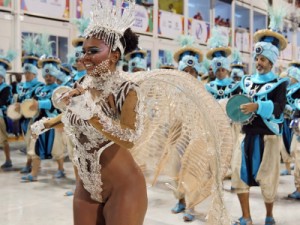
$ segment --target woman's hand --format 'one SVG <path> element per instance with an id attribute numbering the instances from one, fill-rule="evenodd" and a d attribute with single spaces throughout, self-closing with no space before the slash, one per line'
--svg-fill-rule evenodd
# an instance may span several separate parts
<path id="1" fill-rule="evenodd" d="M 245 104 L 242 104 L 240 107 L 242 113 L 247 114 L 251 113 L 256 112 L 258 108 L 258 104 L 256 103 L 249 103 Z"/>

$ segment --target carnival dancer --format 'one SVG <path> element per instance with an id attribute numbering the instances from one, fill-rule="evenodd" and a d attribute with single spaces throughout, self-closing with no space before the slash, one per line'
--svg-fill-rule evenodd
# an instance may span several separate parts
<path id="1" fill-rule="evenodd" d="M 228 224 L 229 218 L 226 212 L 222 198 L 222 189 L 221 180 L 226 167 L 230 160 L 232 145 L 230 128 L 225 116 L 220 107 L 199 82 L 194 82 L 195 79 L 182 72 L 173 70 L 160 70 L 134 73 L 130 76 L 116 70 L 117 64 L 123 54 L 132 51 L 137 47 L 138 37 L 128 28 L 134 21 L 135 1 L 116 1 L 114 6 L 111 1 L 101 0 L 94 0 L 92 19 L 86 33 L 86 39 L 83 46 L 83 56 L 82 60 L 87 70 L 87 74 L 83 79 L 82 84 L 59 97 L 57 101 L 66 103 L 66 108 L 63 114 L 55 118 L 41 120 L 32 125 L 34 134 L 38 134 L 58 124 L 64 123 L 65 130 L 71 137 L 75 147 L 73 160 L 78 169 L 80 178 L 77 182 L 76 190 L 74 196 L 74 220 L 75 224 L 138 225 L 142 225 L 147 206 L 147 197 L 145 179 L 139 167 L 135 161 L 147 163 L 146 168 L 156 167 L 154 177 L 158 176 L 168 165 L 168 160 L 178 153 L 179 142 L 183 142 L 186 147 L 182 153 L 182 165 L 179 175 L 178 189 L 185 190 L 187 203 L 187 207 L 192 207 L 200 202 L 212 193 L 213 201 L 208 220 L 212 224 Z M 217 109 L 213 114 L 210 108 Z M 191 158 L 196 158 L 193 164 Z M 108 16 L 113 13 L 113 18 Z M 117 211 L 119 216 L 114 216 Z"/>
<path id="2" fill-rule="evenodd" d="M 235 48 L 232 54 L 232 62 L 230 66 L 231 68 L 230 77 L 235 81 L 239 82 L 245 74 L 244 70 L 245 66 L 243 63 L 240 51 L 236 49 Z"/>
<path id="3" fill-rule="evenodd" d="M 256 68 L 256 73 L 250 76 L 244 76 L 241 81 L 241 86 L 244 94 L 250 97 L 253 102 L 240 105 L 241 113 L 248 114 L 253 114 L 254 117 L 251 123 L 242 126 L 242 130 L 245 135 L 244 139 L 241 144 L 241 151 L 234 153 L 239 155 L 233 169 L 232 181 L 232 185 L 238 196 L 241 205 L 242 213 L 242 217 L 234 224 L 245 225 L 251 225 L 252 221 L 249 202 L 249 191 L 251 186 L 260 186 L 266 209 L 265 225 L 275 224 L 273 213 L 273 207 L 279 182 L 280 154 L 279 142 L 281 137 L 283 118 L 283 113 L 286 101 L 286 93 L 287 79 L 281 79 L 271 71 L 279 56 L 279 50 L 284 50 L 288 42 L 281 33 L 278 33 L 282 27 L 285 10 L 277 9 L 273 6 L 269 11 L 270 19 L 269 29 L 261 30 L 257 31 L 254 35 L 255 46 L 254 49 Z"/>
<path id="4" fill-rule="evenodd" d="M 300 113 L 300 99 L 296 99 L 294 104 L 296 108 L 296 110 L 294 114 L 293 119 L 291 123 L 291 129 L 292 127 L 294 133 L 291 144 L 292 156 L 293 157 L 295 162 L 294 175 L 294 182 L 296 190 L 292 193 L 288 194 L 288 198 L 298 200 L 300 200 L 300 137 L 299 123 Z"/>
<path id="5" fill-rule="evenodd" d="M 25 82 L 22 82 L 17 85 L 17 89 L 18 97 L 16 105 L 16 112 L 20 113 L 20 109 L 21 103 L 27 100 L 32 99 L 36 97 L 35 92 L 37 88 L 45 85 L 37 79 L 38 71 L 37 65 L 40 55 L 41 57 L 40 45 L 38 44 L 38 40 L 39 36 L 28 36 L 23 39 L 23 43 L 22 47 L 25 54 L 22 58 L 23 70 L 25 77 Z M 22 129 L 22 133 L 25 135 L 26 149 L 28 152 L 29 148 L 31 136 L 30 128 L 28 129 L 32 123 L 32 120 L 29 118 L 25 118 L 23 115 L 20 120 L 21 127 Z M 32 165 L 32 160 L 28 157 L 25 167 L 21 169 L 20 173 L 30 173 Z"/>
<path id="6" fill-rule="evenodd" d="M 42 69 L 42 74 L 45 81 L 45 86 L 39 87 L 35 90 L 35 98 L 31 104 L 30 109 L 38 112 L 32 117 L 33 122 L 39 120 L 44 117 L 52 118 L 58 115 L 58 111 L 54 107 L 51 100 L 53 90 L 59 86 L 56 82 L 57 77 L 60 73 L 58 65 L 60 64 L 60 60 L 52 56 L 51 42 L 48 41 L 49 36 L 43 34 L 40 39 L 41 47 L 45 55 L 38 61 L 38 67 Z M 50 159 L 52 158 L 58 162 L 58 170 L 54 177 L 59 178 L 64 177 L 64 173 L 63 164 L 64 155 L 60 153 L 62 146 L 62 139 L 61 135 L 55 135 L 54 130 L 49 130 L 39 136 L 37 140 L 32 139 L 27 152 L 28 157 L 32 160 L 32 172 L 20 178 L 24 181 L 37 181 L 37 177 L 40 166 L 41 160 L 46 159 Z"/>
<path id="7" fill-rule="evenodd" d="M 1 166 L 2 169 L 12 168 L 12 163 L 10 155 L 10 148 L 8 142 L 7 128 L 5 120 L 6 120 L 6 113 L 7 107 L 11 104 L 13 99 L 12 90 L 11 86 L 7 85 L 5 81 L 6 73 L 6 71 L 11 69 L 12 67 L 11 62 L 15 57 L 17 52 L 10 50 L 9 49 L 6 55 L 0 55 L 0 97 L 1 95 L 0 102 L 0 143 L 3 147 L 4 152 L 5 156 L 5 162 Z"/>
<path id="8" fill-rule="evenodd" d="M 295 61 L 289 64 L 289 67 L 287 71 L 287 76 L 290 80 L 289 85 L 287 88 L 287 103 L 285 107 L 284 114 L 284 118 L 282 138 L 281 156 L 283 161 L 285 164 L 285 169 L 280 172 L 280 175 L 283 176 L 287 175 L 291 175 L 291 165 L 292 161 L 291 152 L 291 144 L 293 137 L 293 133 L 291 128 L 290 127 L 291 120 L 296 109 L 295 104 L 295 100 L 300 98 L 300 63 Z"/>
<path id="9" fill-rule="evenodd" d="M 147 52 L 144 50 L 140 48 L 136 48 L 135 50 L 125 55 L 125 59 L 128 63 L 128 72 L 132 73 L 142 71 L 146 71 L 147 67 Z"/>
<path id="10" fill-rule="evenodd" d="M 231 49 L 228 46 L 228 38 L 223 34 L 219 27 L 214 27 L 212 31 L 212 35 L 208 41 L 208 45 L 209 49 L 206 56 L 211 62 L 212 69 L 217 79 L 206 84 L 207 91 L 211 93 L 217 100 L 230 98 L 231 96 L 240 93 L 239 83 L 235 82 L 229 77 L 230 65 L 228 57 L 231 53 Z"/>
<path id="11" fill-rule="evenodd" d="M 200 81 L 201 79 L 199 74 L 201 67 L 201 63 L 203 58 L 203 54 L 200 49 L 194 46 L 195 42 L 194 38 L 192 36 L 186 35 L 187 36 L 181 35 L 178 40 L 181 47 L 174 54 L 174 59 L 178 64 L 178 70 L 183 71 L 187 73 L 196 79 Z M 184 211 L 184 215 L 183 217 L 184 221 L 192 221 L 195 219 L 195 215 L 194 208 L 186 208 L 185 193 L 175 192 L 175 196 L 178 200 L 178 203 L 171 209 L 172 213 L 176 214 Z M 174 177 L 178 176 L 177 174 L 181 165 L 179 164 L 174 164 Z M 182 149 L 178 149 L 178 151 L 182 151 Z M 176 161 L 179 162 L 181 161 Z M 179 181 L 174 181 L 177 182 Z"/>

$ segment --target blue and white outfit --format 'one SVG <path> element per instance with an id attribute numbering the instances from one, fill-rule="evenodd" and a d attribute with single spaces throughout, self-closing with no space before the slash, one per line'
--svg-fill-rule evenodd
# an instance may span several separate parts
<path id="1" fill-rule="evenodd" d="M 243 93 L 251 97 L 254 102 L 258 104 L 258 109 L 255 113 L 255 117 L 251 123 L 243 126 L 242 130 L 245 135 L 244 139 L 241 144 L 241 162 L 237 162 L 238 165 L 233 173 L 232 185 L 238 193 L 248 192 L 250 186 L 261 186 L 262 192 L 265 202 L 273 202 L 275 198 L 276 193 L 279 180 L 279 163 L 280 157 L 278 145 L 280 136 L 282 132 L 283 112 L 286 101 L 286 87 L 288 82 L 287 79 L 281 79 L 272 72 L 262 75 L 256 74 L 249 76 L 245 76 L 241 81 L 241 86 Z"/>
<path id="2" fill-rule="evenodd" d="M 220 81 L 217 77 L 215 80 L 210 82 L 205 85 L 207 91 L 211 93 L 214 97 L 214 98 L 218 100 L 223 99 L 229 98 L 232 96 L 240 93 L 240 87 L 239 82 L 236 82 L 234 81 L 230 78 L 225 78 L 221 80 Z"/>

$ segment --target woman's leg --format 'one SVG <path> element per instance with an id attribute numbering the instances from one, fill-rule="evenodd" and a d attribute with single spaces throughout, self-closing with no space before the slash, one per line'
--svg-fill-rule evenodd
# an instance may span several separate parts
<path id="1" fill-rule="evenodd" d="M 106 225 L 103 215 L 103 204 L 97 203 L 99 202 L 93 201 L 90 197 L 90 195 L 84 188 L 81 180 L 77 180 L 75 194 L 74 192 L 73 207 L 73 211 L 74 225 Z"/>

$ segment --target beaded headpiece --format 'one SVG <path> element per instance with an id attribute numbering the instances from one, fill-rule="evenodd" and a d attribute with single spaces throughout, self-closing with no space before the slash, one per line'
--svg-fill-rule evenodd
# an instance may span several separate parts
<path id="1" fill-rule="evenodd" d="M 120 39 L 123 35 L 126 29 L 127 29 L 134 23 L 134 18 L 135 0 L 116 0 L 115 4 L 112 4 L 112 2 L 107 0 L 94 0 L 91 13 L 90 19 L 90 23 L 86 30 L 84 34 L 85 38 L 94 37 L 104 40 L 105 44 L 111 47 L 114 52 L 118 48 L 121 52 L 122 56 L 124 53 L 124 49 Z"/>

